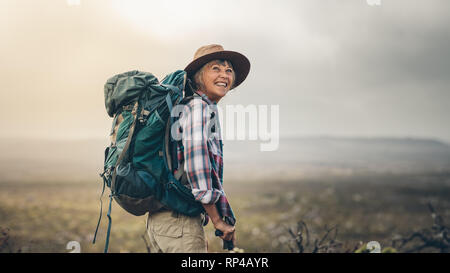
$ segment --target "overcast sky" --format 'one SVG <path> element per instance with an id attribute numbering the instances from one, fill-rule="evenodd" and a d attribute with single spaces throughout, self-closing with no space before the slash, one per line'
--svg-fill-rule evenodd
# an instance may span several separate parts
<path id="1" fill-rule="evenodd" d="M 110 129 L 111 120 L 106 113 L 103 97 L 103 85 L 107 79 L 115 74 L 135 69 L 151 72 L 159 77 L 186 66 L 191 60 L 196 49 L 204 44 L 219 43 L 226 49 L 242 52 L 251 60 L 252 68 L 247 80 L 234 92 L 221 101 L 221 105 L 280 105 L 280 136 L 309 136 L 313 135 L 427 137 L 450 141 L 450 72 L 450 1 L 381 0 L 380 6 L 371 6 L 364 0 L 322 0 L 294 1 L 242 0 L 212 1 L 160 0 L 156 1 L 110 0 L 81 0 L 79 5 L 69 5 L 67 0 L 0 0 L 0 137 L 50 137 L 54 138 L 105 137 Z"/>

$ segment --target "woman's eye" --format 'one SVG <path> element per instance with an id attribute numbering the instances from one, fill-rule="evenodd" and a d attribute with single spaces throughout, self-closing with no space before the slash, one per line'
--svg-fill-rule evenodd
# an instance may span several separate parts
<path id="1" fill-rule="evenodd" d="M 217 66 L 215 66 L 211 69 L 215 70 L 219 70 L 219 67 Z"/>
<path id="2" fill-rule="evenodd" d="M 231 73 L 232 73 L 232 69 L 227 69 L 226 72 Z"/>

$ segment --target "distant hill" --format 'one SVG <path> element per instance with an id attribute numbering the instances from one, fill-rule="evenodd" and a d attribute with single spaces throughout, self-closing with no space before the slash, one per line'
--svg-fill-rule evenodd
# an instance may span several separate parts
<path id="1" fill-rule="evenodd" d="M 351 174 L 356 171 L 387 172 L 405 172 L 446 171 L 450 170 L 450 146 L 442 141 L 430 139 L 396 138 L 352 138 L 330 137 L 306 137 L 302 138 L 286 138 L 280 139 L 278 150 L 273 152 L 260 152 L 260 141 L 224 141 L 225 167 L 225 178 L 232 179 L 255 179 L 292 178 L 306 173 L 317 172 L 328 172 L 334 174 Z M 0 139 L 0 181 L 63 181 L 100 180 L 98 174 L 102 168 L 104 149 L 108 143 L 108 139 L 74 140 Z"/>
<path id="2" fill-rule="evenodd" d="M 245 165 L 249 164 L 254 166 L 248 168 L 247 176 L 258 172 L 261 179 L 276 174 L 280 177 L 287 176 L 291 179 L 308 173 L 325 173 L 335 175 L 349 175 L 359 172 L 389 173 L 432 172 L 436 171 L 440 172 L 450 170 L 450 146 L 446 143 L 432 139 L 394 138 L 355 138 L 333 137 L 301 137 L 297 138 L 288 138 L 280 139 L 278 150 L 271 152 L 260 152 L 260 142 L 252 141 L 235 141 L 226 145 L 224 152 L 228 168 L 243 170 Z"/>
<path id="3" fill-rule="evenodd" d="M 107 139 L 103 140 L 99 139 L 89 140 L 53 140 L 31 139 L 2 139 L 0 142 L 0 181 L 74 181 L 98 179 L 100 181 L 98 174 L 102 169 L 103 157 L 103 153 L 104 149 L 108 143 Z"/>

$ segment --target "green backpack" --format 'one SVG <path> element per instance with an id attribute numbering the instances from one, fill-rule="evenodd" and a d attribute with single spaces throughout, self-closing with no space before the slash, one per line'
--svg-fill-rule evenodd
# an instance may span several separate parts
<path id="1" fill-rule="evenodd" d="M 172 108 L 178 104 L 187 102 L 191 97 L 183 98 L 183 93 L 192 92 L 185 71 L 179 70 L 165 77 L 160 83 L 156 77 L 150 73 L 135 70 L 116 75 L 107 80 L 104 88 L 105 104 L 108 115 L 113 118 L 112 127 L 110 134 L 111 144 L 105 149 L 104 158 L 104 169 L 100 175 L 103 179 L 102 196 L 106 185 L 111 191 L 107 216 L 109 221 L 104 252 L 108 250 L 111 221 L 111 204 L 113 199 L 126 211 L 137 216 L 155 212 L 163 207 L 167 207 L 182 214 L 195 217 L 204 211 L 203 207 L 200 202 L 195 201 L 190 189 L 181 183 L 181 178 L 178 171 L 176 178 L 172 173 L 173 141 L 170 135 L 170 129 L 173 122 L 171 115 Z M 98 228 L 101 220 L 102 210 L 102 204 L 99 218 L 93 241 L 95 244 Z"/>

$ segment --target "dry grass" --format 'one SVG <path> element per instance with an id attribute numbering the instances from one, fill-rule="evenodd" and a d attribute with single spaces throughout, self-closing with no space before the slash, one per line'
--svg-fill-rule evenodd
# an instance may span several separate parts
<path id="1" fill-rule="evenodd" d="M 394 236 L 410 234 L 427 227 L 433 222 L 426 204 L 430 201 L 442 217 L 443 221 L 448 221 L 450 214 L 450 175 L 446 173 L 430 173 L 418 175 L 367 175 L 343 177 L 326 177 L 288 182 L 274 182 L 247 183 L 240 181 L 228 181 L 226 187 L 227 192 L 238 219 L 237 226 L 237 246 L 247 252 L 291 252 L 295 243 L 289 233 L 289 229 L 294 229 L 300 219 L 308 223 L 308 231 L 312 234 L 322 234 L 325 224 L 329 227 L 337 226 L 339 231 L 337 240 L 342 243 L 342 247 L 348 249 L 362 242 L 379 241 L 382 247 L 390 245 Z M 69 241 L 80 241 L 82 252 L 102 252 L 107 224 L 106 212 L 107 202 L 107 194 L 103 197 L 104 213 L 96 245 L 91 243 L 99 215 L 99 199 L 101 187 L 98 180 L 90 182 L 72 182 L 36 183 L 28 182 L 0 183 L 0 233 L 1 252 L 70 252 L 65 248 Z M 141 236 L 145 230 L 145 216 L 139 217 L 128 214 L 113 202 L 112 215 L 113 222 L 110 243 L 110 252 L 147 252 L 145 243 Z M 212 252 L 223 252 L 221 240 L 214 236 L 213 226 L 208 225 L 206 231 Z M 8 235 L 6 247 L 4 234 Z M 428 248 L 422 251 L 433 251 Z"/>

